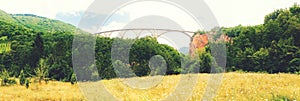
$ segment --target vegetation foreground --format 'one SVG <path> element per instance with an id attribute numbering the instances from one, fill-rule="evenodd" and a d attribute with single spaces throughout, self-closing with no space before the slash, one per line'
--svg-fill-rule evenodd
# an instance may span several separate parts
<path id="1" fill-rule="evenodd" d="M 294 101 L 292 100 L 300 101 L 300 75 L 292 74 L 275 74 L 253 73 L 225 73 L 222 80 L 222 84 L 214 100 L 220 101 L 227 100 L 225 101 L 232 100 L 242 101 L 251 100 L 259 101 L 273 100 L 282 101 L 287 100 Z M 147 90 L 137 89 L 132 88 L 123 84 L 122 79 L 104 80 L 101 81 L 105 87 L 116 99 L 132 101 L 141 100 L 157 100 L 165 98 L 173 91 L 182 76 L 198 76 L 198 82 L 189 99 L 190 101 L 201 100 L 209 78 L 211 74 L 188 74 L 186 75 L 180 75 L 164 76 L 162 82 L 152 88 Z M 24 86 L 16 85 L 14 86 L 0 87 L 0 100 L 26 100 L 30 101 L 43 100 L 87 100 L 83 94 L 80 90 L 78 85 L 71 85 L 70 83 L 66 83 L 53 81 L 49 81 L 49 84 L 41 83 L 43 84 L 36 83 L 32 83 L 27 90 Z M 98 85 L 100 81 L 98 82 L 89 82 L 81 83 L 80 86 L 90 88 L 85 90 L 95 89 L 94 84 Z M 101 98 L 97 100 L 110 100 Z M 99 96 L 95 92 L 93 96 Z M 180 98 L 175 100 L 181 100 Z"/>

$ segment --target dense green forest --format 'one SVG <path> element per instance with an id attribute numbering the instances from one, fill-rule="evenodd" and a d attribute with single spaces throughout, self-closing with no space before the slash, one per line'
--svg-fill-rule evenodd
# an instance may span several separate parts
<path id="1" fill-rule="evenodd" d="M 47 77 L 59 80 L 68 81 L 70 76 L 73 72 L 72 71 L 71 52 L 72 38 L 74 31 L 82 32 L 74 26 L 59 21 L 33 15 L 27 14 L 21 14 L 13 15 L 0 11 L 0 28 L 1 44 L 11 43 L 10 44 L 9 50 L 5 49 L 1 49 L 0 67 L 2 71 L 8 71 L 10 77 L 17 77 L 20 75 L 20 71 L 23 70 L 26 77 L 32 77 L 36 75 L 36 71 L 40 60 L 45 59 L 45 63 L 47 64 L 48 68 L 48 73 Z M 3 48 L 8 48 L 6 47 L 0 47 Z M 52 65 L 48 65 L 49 64 L 54 64 Z"/>
<path id="2" fill-rule="evenodd" d="M 63 81 L 70 81 L 74 79 L 73 65 L 72 60 L 72 48 L 74 33 L 86 33 L 69 24 L 66 24 L 62 22 L 28 14 L 19 14 L 13 15 L 0 11 L 0 40 L 1 44 L 0 55 L 0 66 L 2 77 L 37 77 L 48 78 Z M 222 32 L 232 38 L 227 43 L 227 63 L 226 70 L 231 71 L 242 70 L 252 72 L 261 72 L 276 73 L 280 72 L 295 73 L 300 71 L 300 6 L 296 4 L 289 8 L 277 10 L 266 16 L 264 24 L 253 26 L 238 26 L 230 28 L 219 28 Z M 173 74 L 197 72 L 204 73 L 209 73 L 214 58 L 210 52 L 210 45 L 206 46 L 204 51 L 199 52 L 196 59 L 180 53 L 172 47 L 163 44 L 159 44 L 156 38 L 148 37 L 134 40 L 130 39 L 109 38 L 96 36 L 96 40 L 95 51 L 96 65 L 82 67 L 82 73 L 90 73 L 88 74 L 75 74 L 78 75 L 89 75 L 87 76 L 78 76 L 86 78 L 78 78 L 81 80 L 91 80 L 108 79 L 118 77 L 114 71 L 113 65 L 119 68 L 130 67 L 137 76 L 144 76 L 150 74 L 150 70 L 149 65 L 153 65 L 148 62 L 150 58 L 156 55 L 160 55 L 164 58 L 167 67 L 166 74 Z M 130 53 L 129 64 L 125 59 L 111 61 L 111 50 L 113 42 L 124 43 L 133 43 Z M 124 50 L 120 46 L 117 50 Z M 188 67 L 182 70 L 181 66 Z M 133 76 L 129 74 L 124 77 Z"/>
<path id="3" fill-rule="evenodd" d="M 222 28 L 223 32 L 227 34 L 230 37 L 232 37 L 232 41 L 227 44 L 228 47 L 227 52 L 227 70 L 232 71 L 238 70 L 251 71 L 261 71 L 270 73 L 287 72 L 294 73 L 299 72 L 300 68 L 300 14 L 300 6 L 296 4 L 291 7 L 287 9 L 283 9 L 277 10 L 272 13 L 265 16 L 264 24 L 255 26 L 238 26 L 231 28 Z"/>

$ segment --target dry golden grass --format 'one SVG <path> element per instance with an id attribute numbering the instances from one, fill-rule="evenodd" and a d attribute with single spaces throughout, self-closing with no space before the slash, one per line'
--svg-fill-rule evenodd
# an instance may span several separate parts
<path id="1" fill-rule="evenodd" d="M 224 100 L 229 101 L 227 100 L 244 101 L 250 100 L 253 101 L 259 101 L 274 100 L 274 98 L 282 96 L 291 100 L 295 100 L 299 101 L 300 99 L 300 75 L 288 74 L 268 74 L 246 73 L 226 73 L 224 76 L 222 84 L 219 90 L 217 95 L 214 100 L 216 100 L 220 101 Z M 197 96 L 197 92 L 201 92 L 203 90 L 201 89 L 195 89 L 193 96 L 192 95 L 191 100 L 200 99 L 201 99 L 201 95 Z M 201 85 L 197 85 L 197 88 L 203 87 Z"/>
<path id="2" fill-rule="evenodd" d="M 69 83 L 55 82 L 51 82 L 48 84 L 38 85 L 40 84 L 32 85 L 28 90 L 23 86 L 0 87 L 0 100 L 28 100 L 32 101 L 37 100 L 85 100 L 83 94 L 87 94 L 86 98 L 94 100 L 111 100 L 112 98 L 121 100 L 132 101 L 150 101 L 154 101 L 166 98 L 171 94 L 173 95 L 173 99 L 168 100 L 184 100 L 182 95 L 191 95 L 188 100 L 192 101 L 196 101 L 201 100 L 205 91 L 210 74 L 189 74 L 187 75 L 182 75 L 164 76 L 162 82 L 155 86 L 149 89 L 142 89 L 134 88 L 130 87 L 121 81 L 128 79 L 122 79 L 104 80 L 96 82 L 88 82 L 80 83 L 79 86 L 83 89 L 81 94 L 78 86 Z M 219 101 L 227 101 L 231 100 L 240 101 L 259 101 L 274 100 L 274 98 L 279 97 L 287 98 L 291 100 L 300 101 L 300 75 L 290 74 L 273 74 L 251 73 L 225 73 L 222 80 L 222 83 L 214 99 L 214 100 Z M 184 92 L 179 92 L 173 93 L 177 87 L 183 90 L 188 90 L 191 84 L 188 80 L 180 81 L 180 77 L 181 78 L 188 79 L 192 79 L 198 76 L 196 85 L 191 94 Z M 189 86 L 176 86 L 180 82 L 184 84 L 189 85 Z M 130 78 L 130 80 L 135 80 L 141 78 Z"/>
<path id="3" fill-rule="evenodd" d="M 43 101 L 47 100 L 56 101 L 64 101 L 69 100 L 67 101 L 72 101 L 77 100 L 75 101 L 85 100 L 85 98 L 80 91 L 77 85 L 72 85 L 69 83 L 60 82 L 54 81 L 52 81 L 47 84 L 46 84 L 43 82 L 42 84 L 36 83 L 31 83 L 29 88 L 28 89 L 24 86 L 17 85 L 13 86 L 0 87 L 0 101 L 12 101 L 10 100 L 17 101 Z"/>

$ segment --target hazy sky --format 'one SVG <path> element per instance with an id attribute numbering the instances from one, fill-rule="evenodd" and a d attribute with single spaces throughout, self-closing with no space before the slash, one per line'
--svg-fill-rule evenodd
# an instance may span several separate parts
<path id="1" fill-rule="evenodd" d="M 217 19 L 220 25 L 226 27 L 235 26 L 240 24 L 245 25 L 254 25 L 263 23 L 264 16 L 269 13 L 277 9 L 291 7 L 295 2 L 300 4 L 300 0 L 205 0 L 210 7 Z M 69 16 L 74 16 L 78 18 L 72 20 L 79 20 L 82 13 L 77 12 L 84 12 L 91 3 L 93 3 L 93 0 L 0 0 L 0 9 L 12 14 L 21 13 L 26 13 L 33 14 L 50 18 L 54 19 L 67 20 L 64 22 L 68 22 Z M 76 25 L 76 23 L 69 21 L 69 23 Z M 63 18 L 65 14 L 67 18 Z"/>

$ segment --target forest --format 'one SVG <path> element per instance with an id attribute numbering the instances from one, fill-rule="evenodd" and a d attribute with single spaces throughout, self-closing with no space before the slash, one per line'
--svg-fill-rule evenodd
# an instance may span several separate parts
<path id="1" fill-rule="evenodd" d="M 0 63 L 1 77 L 2 83 L 8 82 L 7 78 L 13 77 L 20 78 L 26 78 L 37 77 L 41 79 L 49 79 L 68 82 L 70 81 L 74 82 L 76 77 L 73 69 L 72 54 L 76 54 L 76 52 L 72 53 L 72 48 L 74 33 L 87 33 L 69 24 L 29 14 L 10 14 L 0 11 Z M 236 71 L 255 72 L 278 73 L 300 73 L 300 6 L 296 4 L 289 8 L 277 10 L 265 16 L 264 24 L 253 26 L 244 26 L 240 25 L 235 27 L 228 28 L 222 27 L 219 30 L 224 34 L 230 37 L 231 40 L 226 42 L 227 55 L 226 72 Z M 77 79 L 84 80 L 96 80 L 117 78 L 113 65 L 119 68 L 130 67 L 137 76 L 145 76 L 150 74 L 149 59 L 156 55 L 162 56 L 165 60 L 167 66 L 166 73 L 168 75 L 196 72 L 199 73 L 210 73 L 212 62 L 214 59 L 210 52 L 210 44 L 205 47 L 204 51 L 200 51 L 196 59 L 186 55 L 182 54 L 172 47 L 164 44 L 159 44 L 156 38 L 152 37 L 146 37 L 138 39 L 129 39 L 111 38 L 96 36 L 95 55 L 96 65 L 84 66 L 80 69 L 90 74 L 75 74 L 78 75 L 90 75 Z M 126 43 L 133 43 L 130 53 L 129 64 L 123 59 L 111 61 L 111 50 L 113 42 Z M 130 73 L 123 77 L 131 77 Z M 122 46 L 116 50 L 123 50 Z M 181 69 L 182 65 L 188 69 Z M 193 70 L 200 66 L 198 71 Z M 185 60 L 185 63 L 181 63 L 181 60 Z M 217 43 L 209 43 L 212 44 L 219 44 Z"/>
<path id="2" fill-rule="evenodd" d="M 281 72 L 290 73 L 294 73 L 299 72 L 300 68 L 300 22 L 300 9 L 299 5 L 295 4 L 293 6 L 287 9 L 283 9 L 277 10 L 272 13 L 265 16 L 264 24 L 260 25 L 252 26 L 238 26 L 231 28 L 223 28 L 224 33 L 230 37 L 232 37 L 232 42 L 227 43 L 227 70 L 230 71 L 240 70 L 247 71 L 260 72 L 277 73 Z"/>

